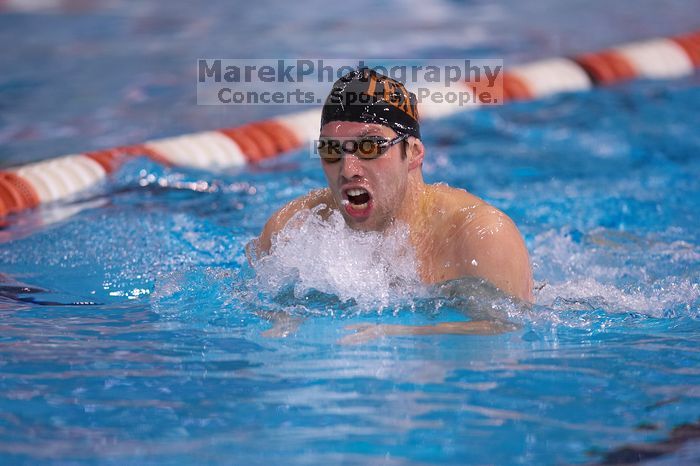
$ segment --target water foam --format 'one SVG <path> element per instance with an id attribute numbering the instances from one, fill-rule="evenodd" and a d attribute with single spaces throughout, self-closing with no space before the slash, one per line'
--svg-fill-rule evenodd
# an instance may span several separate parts
<path id="1" fill-rule="evenodd" d="M 700 284 L 697 276 L 693 274 L 691 265 L 696 261 L 699 254 L 696 247 L 689 243 L 677 240 L 669 242 L 653 235 L 642 236 L 599 228 L 587 233 L 563 230 L 549 230 L 536 236 L 532 257 L 536 277 L 540 282 L 541 289 L 536 292 L 536 304 L 556 311 L 601 309 L 609 313 L 626 312 L 637 312 L 653 317 L 700 316 Z"/>
<path id="2" fill-rule="evenodd" d="M 322 205 L 310 210 L 299 211 L 288 223 L 286 227 L 273 237 L 270 253 L 254 262 L 258 285 L 265 291 L 276 294 L 292 285 L 295 298 L 300 299 L 314 291 L 334 295 L 344 302 L 352 300 L 361 308 L 378 307 L 382 308 L 394 303 L 401 303 L 423 293 L 415 252 L 409 240 L 409 231 L 406 225 L 395 225 L 386 233 L 356 231 L 347 226 L 341 214 L 335 210 L 326 221 L 318 213 L 327 206 Z"/>

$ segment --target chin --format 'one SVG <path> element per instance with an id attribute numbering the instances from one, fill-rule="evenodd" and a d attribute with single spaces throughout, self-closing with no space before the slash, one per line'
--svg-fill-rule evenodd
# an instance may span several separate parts
<path id="1" fill-rule="evenodd" d="M 345 216 L 345 222 L 348 227 L 354 230 L 358 231 L 371 232 L 369 231 L 382 232 L 387 228 L 388 224 L 372 216 L 363 220 L 359 220 L 351 217 Z"/>
<path id="2" fill-rule="evenodd" d="M 348 215 L 344 212 L 342 212 L 346 225 L 350 228 L 357 231 L 373 231 L 378 229 L 374 222 L 369 218 L 363 220 L 359 220 L 352 217 Z"/>
<path id="3" fill-rule="evenodd" d="M 345 222 L 348 227 L 354 230 L 363 231 L 367 231 L 372 230 L 371 225 L 367 224 L 370 222 L 368 220 L 362 221 L 358 221 L 355 219 L 346 215 L 344 215 Z"/>

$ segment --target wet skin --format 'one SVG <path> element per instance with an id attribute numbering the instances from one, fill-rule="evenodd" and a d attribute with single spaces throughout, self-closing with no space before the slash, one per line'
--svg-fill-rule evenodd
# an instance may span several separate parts
<path id="1" fill-rule="evenodd" d="M 313 191 L 287 204 L 270 218 L 256 243 L 257 254 L 266 254 L 270 250 L 272 237 L 283 228 L 298 211 L 323 204 L 328 207 L 320 213 L 326 217 L 333 211 L 339 211 L 350 228 L 361 230 L 386 231 L 398 221 L 409 226 L 411 242 L 416 251 L 420 278 L 426 283 L 436 283 L 468 276 L 483 278 L 507 294 L 525 302 L 532 302 L 532 276 L 527 250 L 518 229 L 507 215 L 467 191 L 453 188 L 443 184 L 424 184 L 421 169 L 425 151 L 421 140 L 411 137 L 406 141 L 393 146 L 380 157 L 372 160 L 364 160 L 350 154 L 333 163 L 320 161 L 329 187 Z M 351 122 L 329 122 L 321 128 L 321 138 L 361 138 L 365 136 L 380 136 L 392 140 L 397 134 L 385 125 Z M 371 200 L 359 209 L 349 201 L 353 189 L 367 190 Z M 459 329 L 452 326 L 435 327 L 435 333 L 474 333 L 468 324 L 476 324 L 483 332 L 482 323 L 462 322 L 468 327 Z M 423 328 L 414 331 L 382 326 L 388 334 L 409 333 L 429 333 Z"/>

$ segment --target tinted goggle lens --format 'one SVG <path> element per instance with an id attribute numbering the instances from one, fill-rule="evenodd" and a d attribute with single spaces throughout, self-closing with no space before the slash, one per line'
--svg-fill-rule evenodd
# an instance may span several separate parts
<path id="1" fill-rule="evenodd" d="M 336 162 L 346 155 L 356 155 L 359 159 L 370 160 L 375 159 L 386 153 L 391 146 L 406 138 L 406 136 L 400 136 L 392 140 L 381 137 L 366 137 L 359 139 L 320 138 L 317 142 L 317 151 L 319 155 L 325 162 L 330 163 Z"/>

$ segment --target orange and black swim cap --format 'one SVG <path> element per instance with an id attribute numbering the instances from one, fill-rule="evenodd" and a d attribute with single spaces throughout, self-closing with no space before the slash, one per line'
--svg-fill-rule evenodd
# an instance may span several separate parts
<path id="1" fill-rule="evenodd" d="M 322 109 L 321 126 L 332 121 L 346 121 L 381 124 L 389 127 L 398 134 L 420 137 L 416 95 L 408 91 L 402 83 L 368 68 L 361 68 L 348 73 L 335 82 L 332 90 L 328 96 Z"/>

